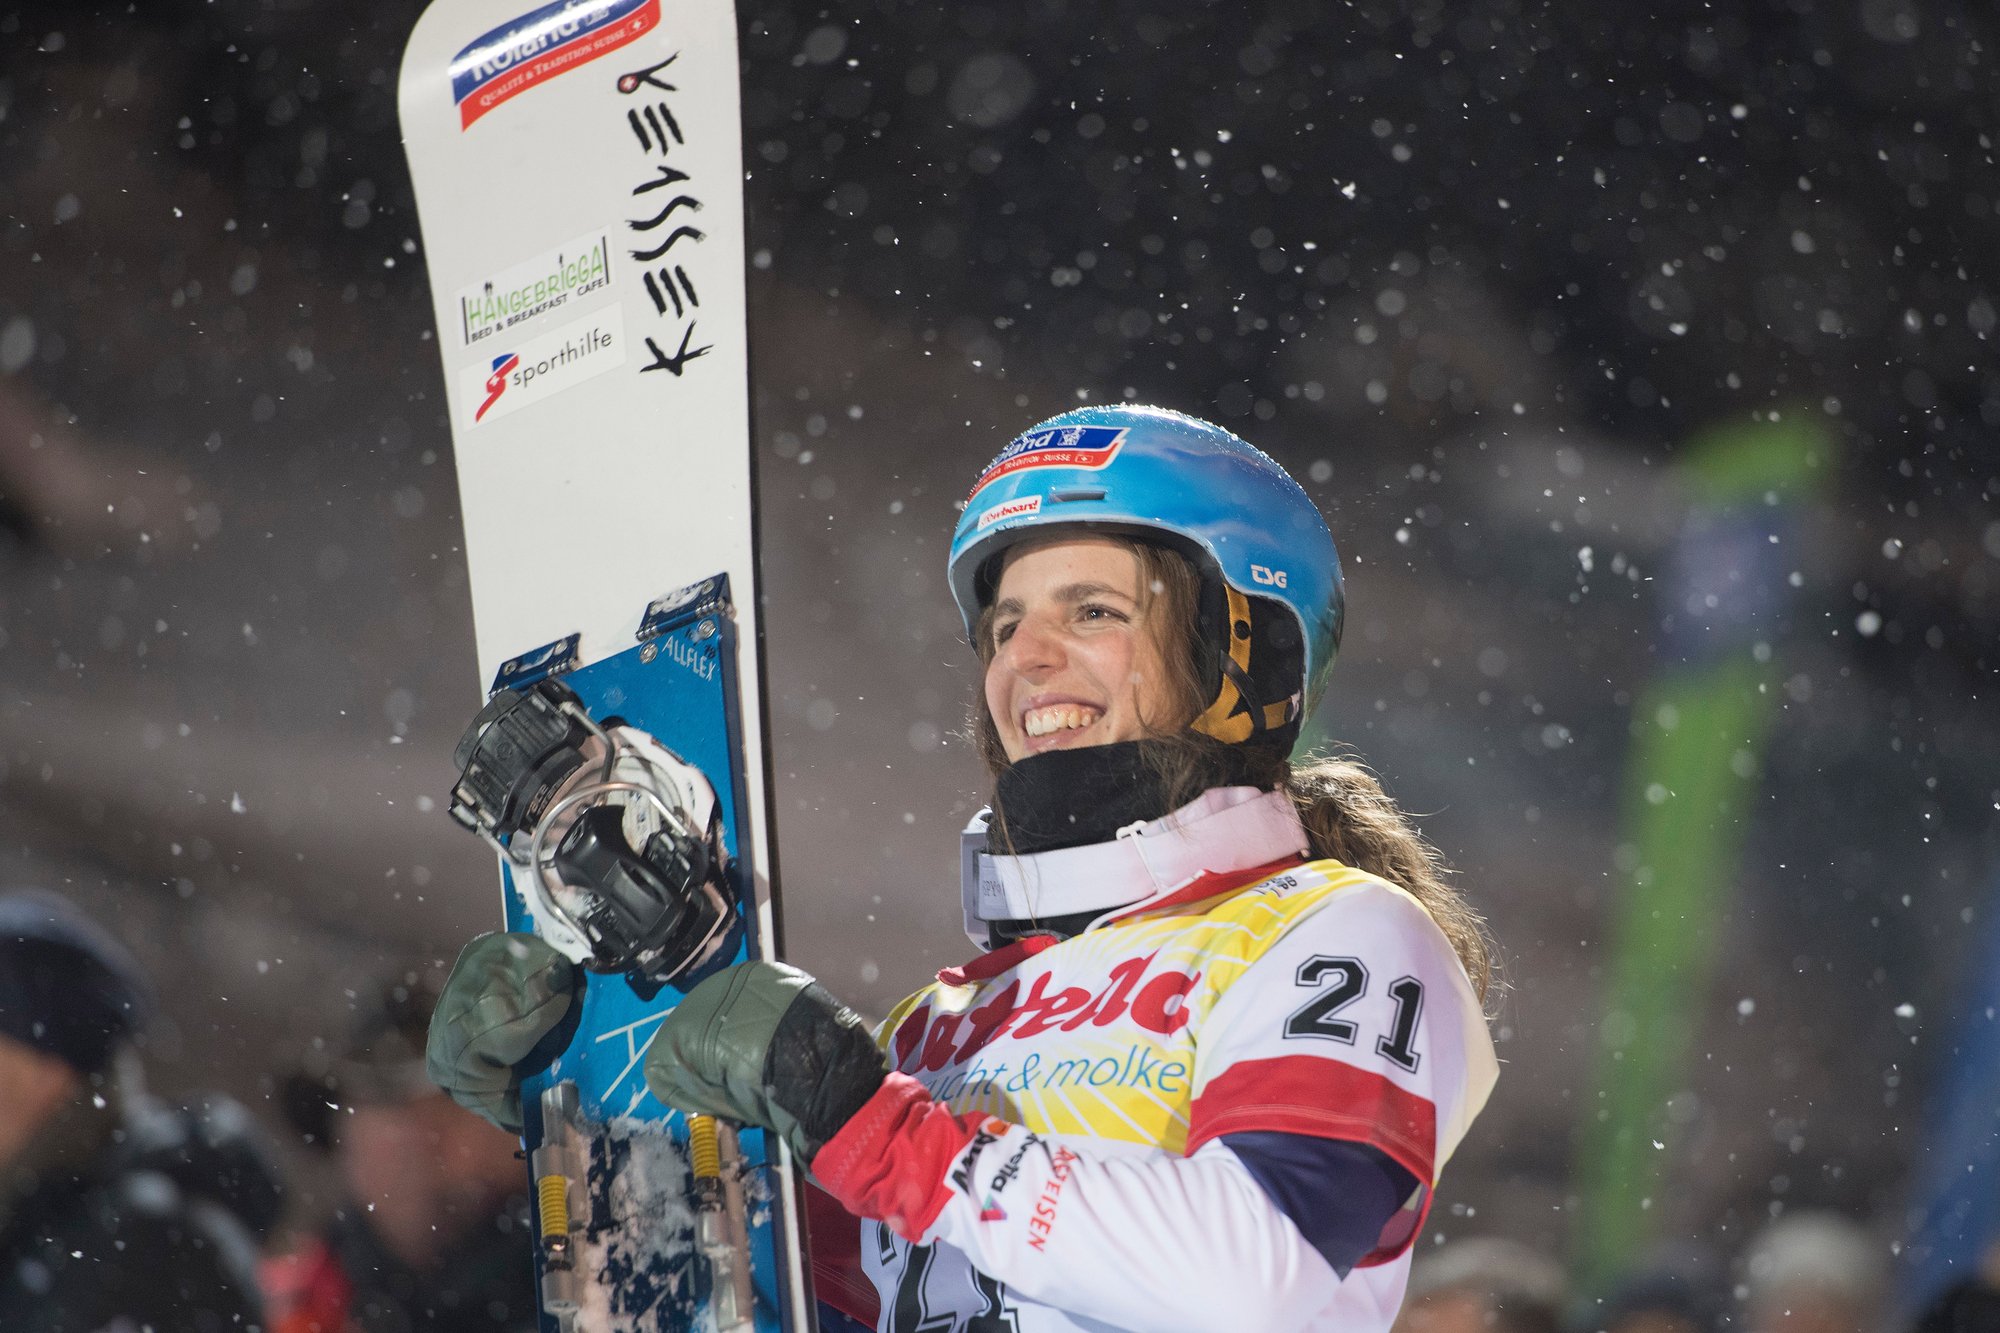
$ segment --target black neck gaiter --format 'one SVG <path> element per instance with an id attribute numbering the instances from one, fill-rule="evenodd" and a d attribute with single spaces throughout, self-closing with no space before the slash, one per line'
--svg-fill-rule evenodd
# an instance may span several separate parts
<path id="1" fill-rule="evenodd" d="M 1056 749 L 1021 759 L 999 774 L 995 790 L 996 832 L 987 849 L 992 854 L 1030 854 L 1110 840 L 1120 828 L 1161 818 L 1173 809 L 1163 776 L 1169 767 L 1163 760 L 1170 741 L 1136 740 L 1072 749 Z M 1204 755 L 1202 790 L 1220 786 L 1262 785 L 1257 770 L 1269 767 L 1269 759 L 1247 746 L 1216 746 Z"/>
<path id="2" fill-rule="evenodd" d="M 1027 854 L 1110 840 L 1119 828 L 1156 818 L 1166 813 L 1158 771 L 1146 762 L 1139 740 L 1097 746 L 1053 750 L 1019 759 L 998 775 L 993 802 L 998 836 L 989 840 L 989 851 L 998 854 Z"/>
<path id="3" fill-rule="evenodd" d="M 1019 760 L 998 775 L 993 803 L 996 816 L 986 851 L 995 855 L 1025 855 L 1111 840 L 1120 828 L 1161 818 L 1175 808 L 1162 775 L 1169 770 L 1163 751 L 1173 742 L 1139 740 L 1073 749 L 1053 750 Z M 1222 786 L 1268 786 L 1276 781 L 1272 771 L 1282 772 L 1282 761 L 1250 745 L 1215 745 L 1203 755 L 1204 780 L 1198 790 Z M 988 923 L 995 948 L 1029 934 L 1045 933 L 1068 939 L 1085 929 L 1101 912 L 1087 911 L 1032 920 L 1002 920 Z"/>

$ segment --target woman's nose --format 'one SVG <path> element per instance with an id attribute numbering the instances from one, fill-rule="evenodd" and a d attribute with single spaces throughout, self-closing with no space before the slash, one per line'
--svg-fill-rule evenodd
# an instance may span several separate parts
<path id="1" fill-rule="evenodd" d="M 1052 626 L 1035 616 L 1027 616 L 1017 623 L 1002 650 L 1006 665 L 1018 673 L 1026 675 L 1059 667 L 1064 659 L 1060 636 Z"/>

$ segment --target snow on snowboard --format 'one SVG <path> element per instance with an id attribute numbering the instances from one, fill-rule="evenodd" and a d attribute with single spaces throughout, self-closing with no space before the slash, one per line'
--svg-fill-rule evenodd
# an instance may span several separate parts
<path id="1" fill-rule="evenodd" d="M 559 1056 L 524 1089 L 544 1333 L 809 1329 L 793 1176 L 777 1139 L 669 1111 L 647 1092 L 639 1062 L 654 1029 L 688 987 L 724 964 L 774 951 L 752 515 L 736 31 L 729 0 L 568 0 L 520 11 L 502 0 L 437 0 L 415 26 L 400 75 L 400 117 L 419 208 L 461 493 L 479 665 L 491 697 L 460 745 L 452 814 L 501 848 L 506 928 L 535 932 L 591 970 L 579 1022 Z"/>

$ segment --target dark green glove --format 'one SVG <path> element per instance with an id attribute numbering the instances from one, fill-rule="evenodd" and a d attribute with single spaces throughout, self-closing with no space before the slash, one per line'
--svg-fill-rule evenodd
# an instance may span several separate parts
<path id="1" fill-rule="evenodd" d="M 882 1086 L 888 1066 L 862 1020 L 805 973 L 780 964 L 751 960 L 726 969 L 695 986 L 662 1023 L 647 1052 L 643 1069 L 647 1084 L 659 1101 L 689 1114 L 707 1114 L 775 1131 L 806 1164 Z"/>
<path id="2" fill-rule="evenodd" d="M 581 1008 L 583 977 L 575 965 L 539 937 L 522 933 L 495 933 L 478 936 L 463 949 L 447 980 L 429 1025 L 426 1069 L 432 1081 L 463 1106 L 504 1129 L 518 1133 L 522 1128 L 521 1078 L 546 1066 L 564 1043 L 560 1029 L 572 1029 Z"/>

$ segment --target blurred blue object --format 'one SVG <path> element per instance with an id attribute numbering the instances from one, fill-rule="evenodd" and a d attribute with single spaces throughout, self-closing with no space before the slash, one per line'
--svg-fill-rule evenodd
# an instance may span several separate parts
<path id="1" fill-rule="evenodd" d="M 1948 1055 L 1939 1061 L 1938 1082 L 1919 1153 L 1913 1164 L 1909 1237 L 1902 1254 L 1896 1296 L 1898 1313 L 1907 1317 L 1929 1306 L 1946 1289 L 1976 1275 L 1986 1252 L 2000 1242 L 2000 1016 L 2000 889 L 1999 873 L 1989 884 L 1984 935 L 1969 949 L 1963 993 Z"/>

